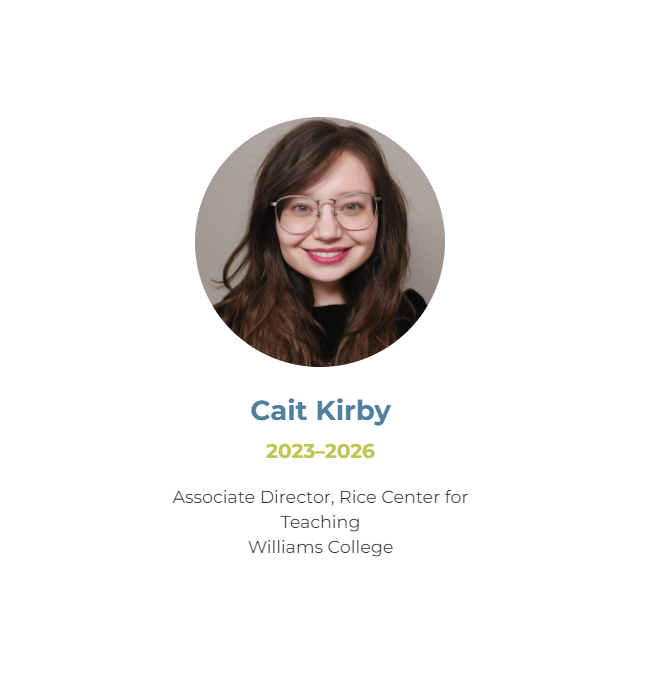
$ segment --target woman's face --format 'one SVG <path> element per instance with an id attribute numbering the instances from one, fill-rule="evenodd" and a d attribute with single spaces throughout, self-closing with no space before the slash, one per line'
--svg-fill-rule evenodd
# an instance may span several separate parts
<path id="1" fill-rule="evenodd" d="M 319 283 L 330 285 L 339 281 L 367 261 L 374 250 L 378 225 L 378 216 L 367 229 L 354 231 L 346 230 L 340 225 L 334 215 L 334 206 L 330 201 L 320 204 L 320 215 L 314 228 L 306 234 L 292 234 L 284 231 L 276 221 L 276 230 L 283 258 L 290 267 L 309 278 L 315 290 Z M 360 192 L 376 195 L 373 183 L 363 163 L 350 152 L 344 152 L 338 161 L 321 181 L 299 192 L 318 201 L 324 198 L 337 198 L 348 193 Z M 329 253 L 326 258 L 322 253 Z"/>

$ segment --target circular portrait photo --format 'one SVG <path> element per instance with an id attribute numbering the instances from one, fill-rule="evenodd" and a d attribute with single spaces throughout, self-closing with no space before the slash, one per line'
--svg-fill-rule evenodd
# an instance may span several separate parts
<path id="1" fill-rule="evenodd" d="M 197 261 L 204 288 L 220 322 L 253 348 L 273 358 L 296 365 L 318 367 L 339 366 L 365 359 L 386 349 L 412 330 L 428 307 L 439 280 L 444 256 L 444 231 L 440 208 L 432 187 L 417 163 L 396 143 L 372 129 L 341 119 L 319 118 L 287 122 L 261 132 L 239 147 L 222 165 L 208 187 L 199 211 L 196 234 Z"/>

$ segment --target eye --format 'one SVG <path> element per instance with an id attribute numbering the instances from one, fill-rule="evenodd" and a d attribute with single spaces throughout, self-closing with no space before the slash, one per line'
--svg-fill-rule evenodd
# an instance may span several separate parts
<path id="1" fill-rule="evenodd" d="M 359 203 L 353 202 L 349 202 L 351 203 L 346 203 L 343 207 L 342 211 L 344 211 L 348 213 L 354 213 L 354 212 L 362 210 L 364 208 Z"/>
<path id="2" fill-rule="evenodd" d="M 292 212 L 298 215 L 303 215 L 311 213 L 311 207 L 306 204 L 296 204 L 291 207 Z"/>

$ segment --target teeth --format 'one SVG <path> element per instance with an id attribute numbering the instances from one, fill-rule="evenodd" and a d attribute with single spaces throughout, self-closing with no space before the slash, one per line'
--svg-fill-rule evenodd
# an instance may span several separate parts
<path id="1" fill-rule="evenodd" d="M 314 251 L 310 250 L 310 253 L 316 256 L 324 258 L 328 258 L 340 255 L 345 250 L 334 252 L 330 252 Z"/>

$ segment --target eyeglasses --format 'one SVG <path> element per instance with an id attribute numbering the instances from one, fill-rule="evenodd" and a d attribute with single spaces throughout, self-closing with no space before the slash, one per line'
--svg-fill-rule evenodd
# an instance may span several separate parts
<path id="1" fill-rule="evenodd" d="M 284 231 L 293 234 L 302 234 L 310 232 L 316 225 L 321 215 L 320 208 L 321 203 L 332 202 L 333 215 L 341 226 L 346 230 L 355 231 L 363 230 L 371 226 L 377 216 L 378 204 L 381 198 L 367 193 L 356 192 L 345 194 L 335 199 L 331 198 L 324 198 L 318 201 L 308 196 L 295 195 L 285 196 L 270 204 L 275 207 L 275 211 L 277 222 Z"/>

